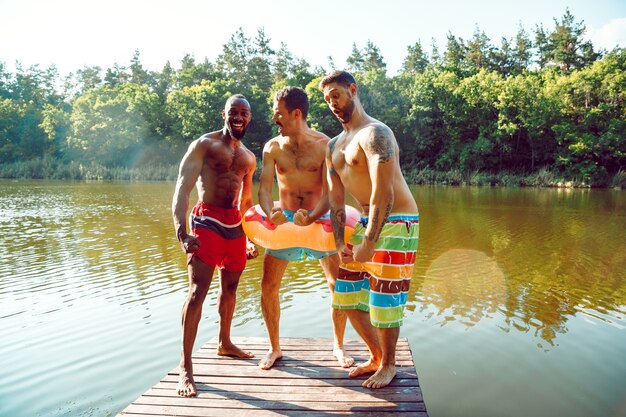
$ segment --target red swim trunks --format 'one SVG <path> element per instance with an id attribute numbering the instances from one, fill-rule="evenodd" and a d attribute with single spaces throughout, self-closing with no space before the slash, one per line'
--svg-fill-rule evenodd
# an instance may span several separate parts
<path id="1" fill-rule="evenodd" d="M 201 244 L 197 251 L 188 255 L 188 264 L 194 255 L 206 264 L 233 272 L 240 272 L 244 270 L 246 262 L 246 238 L 241 224 L 242 218 L 239 208 L 221 208 L 199 201 L 194 207 L 190 216 L 190 223 L 191 233 L 198 238 Z"/>

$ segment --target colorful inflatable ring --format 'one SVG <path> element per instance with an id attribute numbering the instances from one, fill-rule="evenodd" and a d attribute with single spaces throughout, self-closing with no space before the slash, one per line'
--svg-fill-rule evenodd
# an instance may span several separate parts
<path id="1" fill-rule="evenodd" d="M 336 247 L 331 222 L 329 218 L 318 220 L 314 223 L 307 226 L 299 226 L 289 222 L 279 225 L 272 223 L 259 205 L 255 205 L 246 211 L 243 217 L 242 225 L 245 233 L 254 243 L 267 249 L 282 249 L 296 247 L 302 247 L 320 251 L 335 251 Z M 346 205 L 346 224 L 344 237 L 347 243 L 354 231 L 354 227 L 360 218 L 360 212 L 352 206 Z M 274 202 L 275 206 L 279 206 L 279 202 Z"/>

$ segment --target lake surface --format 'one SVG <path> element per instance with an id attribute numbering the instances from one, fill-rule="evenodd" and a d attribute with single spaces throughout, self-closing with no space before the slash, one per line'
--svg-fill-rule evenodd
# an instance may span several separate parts
<path id="1" fill-rule="evenodd" d="M 430 417 L 463 416 L 497 417 L 548 416 L 626 416 L 626 193 L 613 190 L 527 189 L 452 187 L 412 187 L 420 209 L 420 245 L 401 336 L 408 336 Z M 180 352 L 180 314 L 187 287 L 184 255 L 175 240 L 170 211 L 174 183 L 114 184 L 0 180 L 0 416 L 114 416 L 177 365 Z M 329 294 L 318 263 L 290 263 L 283 281 L 281 331 L 283 337 L 332 337 L 328 308 Z M 266 336 L 260 309 L 261 258 L 250 262 L 241 280 L 232 332 L 234 336 Z M 216 280 L 205 303 L 196 349 L 217 334 L 215 303 Z M 346 337 L 357 337 L 350 325 Z"/>

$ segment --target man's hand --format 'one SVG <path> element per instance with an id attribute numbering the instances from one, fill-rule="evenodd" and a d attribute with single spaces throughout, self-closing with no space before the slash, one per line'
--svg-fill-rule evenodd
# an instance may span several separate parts
<path id="1" fill-rule="evenodd" d="M 257 257 L 258 255 L 258 251 L 256 246 L 251 240 L 247 239 L 246 248 L 246 259 L 253 259 Z"/>
<path id="2" fill-rule="evenodd" d="M 375 244 L 366 238 L 365 238 L 362 243 L 353 247 L 353 256 L 354 260 L 360 263 L 367 262 L 373 256 L 375 248 Z"/>
<path id="3" fill-rule="evenodd" d="M 185 253 L 193 253 L 198 250 L 201 245 L 200 241 L 194 236 L 192 235 L 185 235 L 180 242 L 182 249 Z"/>
<path id="4" fill-rule="evenodd" d="M 302 208 L 297 210 L 297 211 L 294 215 L 293 221 L 295 225 L 302 226 L 307 226 L 311 224 L 312 223 L 311 219 L 307 210 Z"/>
<path id="5" fill-rule="evenodd" d="M 270 216 L 270 221 L 278 226 L 287 222 L 287 219 L 281 208 L 277 207 L 276 207 L 272 209 Z"/>
<path id="6" fill-rule="evenodd" d="M 337 248 L 337 249 L 340 260 L 342 264 L 347 264 L 354 261 L 353 254 L 352 250 L 346 246 L 342 245 Z"/>

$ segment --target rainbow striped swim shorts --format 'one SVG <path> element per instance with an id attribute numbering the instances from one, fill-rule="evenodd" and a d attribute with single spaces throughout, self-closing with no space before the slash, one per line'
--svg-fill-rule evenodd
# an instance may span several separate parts
<path id="1" fill-rule="evenodd" d="M 353 262 L 341 265 L 332 301 L 333 309 L 357 309 L 369 312 L 372 325 L 379 328 L 401 327 L 417 250 L 419 237 L 419 214 L 400 214 L 394 213 L 389 216 L 381 232 L 373 256 L 365 263 Z M 350 249 L 364 240 L 368 217 L 361 217 L 348 244 Z"/>

